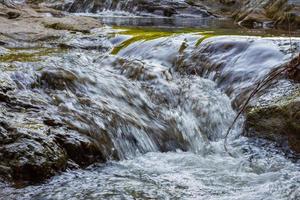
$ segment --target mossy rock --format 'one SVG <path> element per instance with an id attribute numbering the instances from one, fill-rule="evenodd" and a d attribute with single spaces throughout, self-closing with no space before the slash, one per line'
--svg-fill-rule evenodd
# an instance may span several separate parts
<path id="1" fill-rule="evenodd" d="M 300 153 L 300 92 L 299 90 L 289 96 L 283 97 L 275 102 L 269 103 L 268 105 L 260 106 L 253 106 L 249 107 L 246 111 L 246 133 L 251 136 L 256 136 L 273 140 L 283 144 L 287 141 L 290 148 L 297 153 Z"/>
<path id="2" fill-rule="evenodd" d="M 51 55 L 51 54 L 60 53 L 64 51 L 64 49 L 52 48 L 13 48 L 5 54 L 1 55 L 1 51 L 0 54 L 0 62 L 7 62 L 7 63 L 19 61 L 17 62 L 36 62 L 40 61 L 43 57 Z"/>

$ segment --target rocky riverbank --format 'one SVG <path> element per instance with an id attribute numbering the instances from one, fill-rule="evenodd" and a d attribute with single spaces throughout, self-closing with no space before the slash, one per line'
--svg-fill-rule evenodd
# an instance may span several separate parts
<path id="1" fill-rule="evenodd" d="M 43 58 L 64 52 L 69 48 L 74 48 L 80 45 L 84 48 L 102 48 L 94 43 L 78 42 L 86 33 L 91 35 L 91 30 L 103 27 L 98 21 L 92 18 L 85 17 L 67 16 L 61 11 L 45 8 L 34 9 L 28 6 L 14 5 L 8 6 L 0 4 L 0 36 L 1 50 L 0 54 L 1 70 L 0 93 L 1 110 L 0 123 L 0 176 L 6 180 L 13 181 L 16 185 L 20 185 L 42 181 L 67 168 L 76 168 L 80 166 L 86 166 L 97 161 L 104 161 L 105 159 L 100 152 L 100 148 L 93 138 L 87 135 L 78 133 L 67 129 L 66 124 L 56 120 L 56 116 L 51 116 L 44 111 L 47 100 L 39 92 L 28 93 L 24 91 L 42 87 L 62 87 L 65 80 L 72 82 L 76 79 L 75 75 L 67 71 L 55 72 L 47 71 L 37 74 L 34 69 L 31 74 L 25 73 L 26 68 L 41 68 L 35 64 Z M 22 63 L 27 63 L 27 66 L 22 66 Z"/>
<path id="2" fill-rule="evenodd" d="M 165 0 L 161 1 L 155 0 L 107 0 L 103 1 L 97 0 L 88 0 L 84 1 L 76 0 L 71 1 L 57 0 L 55 1 L 44 1 L 39 5 L 42 5 L 70 12 L 87 12 L 94 13 L 109 10 L 125 11 L 137 15 L 156 15 L 168 17 L 198 17 L 227 18 L 233 18 L 237 24 L 247 27 L 275 27 L 288 28 L 288 23 L 291 28 L 300 28 L 300 3 L 293 0 L 244 0 L 240 1 L 234 0 L 211 0 L 207 1 L 199 0 L 174 1 L 170 0 Z M 33 3 L 39 3 L 39 1 L 30 1 Z"/>

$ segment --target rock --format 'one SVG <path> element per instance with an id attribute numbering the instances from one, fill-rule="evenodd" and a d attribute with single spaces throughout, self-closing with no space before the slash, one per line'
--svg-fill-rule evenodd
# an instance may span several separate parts
<path id="1" fill-rule="evenodd" d="M 59 90 L 63 90 L 67 88 L 68 87 L 72 87 L 78 79 L 78 77 L 73 72 L 63 69 L 59 69 L 61 70 L 56 70 L 50 71 L 52 70 L 43 71 L 41 75 L 40 79 L 43 85 L 44 85 L 48 88 Z"/>
<path id="2" fill-rule="evenodd" d="M 236 21 L 243 25 L 252 27 L 258 24 L 262 26 L 266 23 L 272 22 L 273 25 L 287 28 L 289 24 L 290 25 L 295 28 L 300 27 L 300 3 L 293 3 L 292 1 L 284 0 L 279 0 L 275 1 L 271 0 L 262 1 L 254 0 L 247 0 L 242 3 L 240 9 L 235 12 L 233 16 Z"/>
<path id="3" fill-rule="evenodd" d="M 292 80 L 297 83 L 300 83 L 300 54 L 297 56 L 289 63 L 288 68 L 289 66 L 288 74 L 288 78 Z"/>
<path id="4" fill-rule="evenodd" d="M 106 159 L 102 153 L 101 147 L 99 145 L 96 140 L 92 138 L 84 135 L 81 135 L 73 131 L 73 132 L 59 131 L 53 132 L 56 141 L 64 148 L 67 153 L 69 159 L 70 159 L 78 165 L 82 167 L 85 167 L 96 162 L 102 162 L 106 161 Z"/>
<path id="5" fill-rule="evenodd" d="M 15 90 L 17 86 L 16 86 L 15 82 L 11 79 L 7 73 L 1 72 L 0 75 L 0 92 L 5 93 L 7 93 L 9 91 Z"/>
<path id="6" fill-rule="evenodd" d="M 67 49 L 79 49 L 92 50 L 96 50 L 99 52 L 107 52 L 113 48 L 113 45 L 109 39 L 109 33 L 108 33 L 103 30 L 99 30 L 98 33 L 94 33 L 87 36 L 86 34 L 76 34 L 75 38 L 74 35 L 70 35 L 65 37 L 60 41 L 58 41 L 58 45 L 60 48 Z"/>
<path id="7" fill-rule="evenodd" d="M 17 12 L 12 11 L 7 13 L 8 19 L 15 19 L 19 17 L 20 17 L 21 14 L 18 12 Z"/>
<path id="8" fill-rule="evenodd" d="M 24 46 L 20 43 L 30 43 L 27 45 L 34 45 L 33 42 L 47 42 L 55 40 L 62 38 L 67 34 L 71 34 L 74 32 L 90 33 L 91 29 L 102 27 L 101 23 L 97 20 L 92 18 L 87 17 L 73 16 L 65 16 L 62 12 L 47 8 L 39 7 L 36 9 L 40 12 L 37 12 L 32 8 L 25 6 L 21 9 L 13 9 L 0 5 L 0 13 L 4 13 L 0 17 L 0 36 L 1 43 L 6 44 L 13 44 L 10 46 Z M 42 12 L 50 13 L 50 16 Z"/>
<path id="9" fill-rule="evenodd" d="M 59 171 L 65 169 L 67 164 L 67 156 L 64 150 L 55 143 L 55 141 L 44 132 L 37 131 L 29 128 L 25 129 L 15 128 L 5 122 L 1 121 L 0 142 L 0 176 L 5 179 L 13 182 L 18 185 L 28 184 L 43 181 L 43 180 L 52 176 Z"/>
<path id="10" fill-rule="evenodd" d="M 57 30 L 78 31 L 76 32 L 90 33 L 91 29 L 99 27 L 101 27 L 101 24 L 95 19 L 87 17 L 71 16 L 66 16 L 68 17 L 58 18 L 51 18 L 51 17 L 42 19 L 42 22 L 46 28 L 49 28 Z"/>
<path id="11" fill-rule="evenodd" d="M 290 148 L 297 153 L 300 153 L 300 92 L 299 88 L 290 94 L 281 97 L 266 101 L 264 104 L 252 105 L 247 108 L 246 113 L 246 125 L 245 123 L 246 131 L 247 136 L 256 136 L 269 139 L 278 142 L 282 147 L 287 142 Z"/>

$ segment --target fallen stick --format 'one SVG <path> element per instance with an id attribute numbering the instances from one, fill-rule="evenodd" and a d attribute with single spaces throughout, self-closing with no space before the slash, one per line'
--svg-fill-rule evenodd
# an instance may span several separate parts
<path id="1" fill-rule="evenodd" d="M 284 72 L 286 72 L 288 77 L 293 78 L 293 76 L 297 76 L 296 77 L 300 76 L 300 52 L 299 54 L 292 59 L 292 60 L 285 64 L 279 67 L 272 72 L 257 84 L 241 108 L 233 121 L 229 127 L 226 133 L 224 143 L 224 148 L 227 153 L 231 156 L 233 157 L 233 156 L 229 151 L 227 147 L 227 143 L 228 137 L 232 129 L 239 118 L 244 111 L 251 100 L 257 93 L 262 91 L 264 89 L 268 88 L 272 84 L 268 84 L 270 83 L 274 80 L 280 75 Z"/>

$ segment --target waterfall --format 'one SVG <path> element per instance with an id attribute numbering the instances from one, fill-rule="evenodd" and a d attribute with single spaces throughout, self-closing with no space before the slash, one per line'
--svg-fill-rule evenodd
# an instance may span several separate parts
<path id="1" fill-rule="evenodd" d="M 98 0 L 75 0 L 71 5 L 67 11 L 79 13 L 93 13 L 112 12 L 126 12 L 129 14 L 139 16 L 149 16 L 153 17 L 155 16 L 174 17 L 197 18 L 210 17 L 214 18 L 214 16 L 210 13 L 203 7 L 193 6 L 188 3 L 189 2 L 178 0 L 175 1 L 171 0 L 158 1 L 156 0 L 143 1 L 125 0 L 106 0 L 102 1 Z"/>

